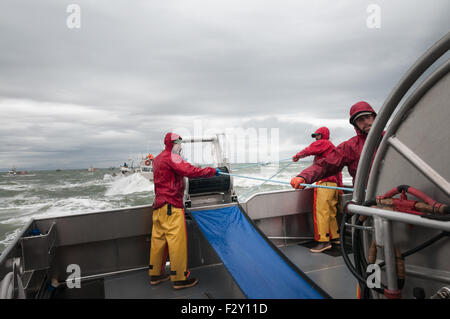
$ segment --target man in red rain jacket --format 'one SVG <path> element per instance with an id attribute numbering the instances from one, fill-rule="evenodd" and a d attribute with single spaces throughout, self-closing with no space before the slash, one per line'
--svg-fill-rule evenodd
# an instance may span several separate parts
<path id="1" fill-rule="evenodd" d="M 367 102 L 361 101 L 353 105 L 350 110 L 350 122 L 354 127 L 357 135 L 339 145 L 324 158 L 314 163 L 291 180 L 291 185 L 297 189 L 304 189 L 300 184 L 310 184 L 316 181 L 336 174 L 342 170 L 344 166 L 348 166 L 348 172 L 352 177 L 354 182 L 359 161 L 364 144 L 371 127 L 377 114 Z"/>
<path id="2" fill-rule="evenodd" d="M 197 284 L 198 279 L 190 277 L 190 273 L 187 268 L 187 237 L 185 219 L 182 200 L 184 190 L 183 177 L 211 177 L 218 174 L 218 170 L 212 167 L 201 168 L 195 167 L 184 160 L 180 155 L 182 138 L 178 135 L 173 133 L 167 133 L 164 140 L 165 148 L 153 161 L 153 167 L 155 199 L 153 205 L 153 222 L 149 268 L 150 284 L 155 285 L 168 280 L 170 276 L 164 273 L 168 252 L 170 259 L 170 266 L 171 270 L 170 278 L 173 283 L 173 288 L 178 289 L 191 287 Z"/>
<path id="3" fill-rule="evenodd" d="M 315 188 L 314 193 L 313 215 L 314 219 L 315 239 L 319 244 L 309 250 L 315 254 L 332 248 L 331 242 L 335 244 L 339 244 L 338 224 L 336 218 L 338 199 L 338 191 L 333 189 Z M 329 140 L 330 133 L 327 127 L 321 127 L 311 136 L 317 140 L 293 157 L 293 161 L 295 162 L 302 158 L 309 156 L 314 155 L 314 163 L 330 154 L 335 147 Z M 335 175 L 327 177 L 317 182 L 317 185 L 336 187 L 337 186 L 342 187 L 342 176 L 340 171 Z"/>

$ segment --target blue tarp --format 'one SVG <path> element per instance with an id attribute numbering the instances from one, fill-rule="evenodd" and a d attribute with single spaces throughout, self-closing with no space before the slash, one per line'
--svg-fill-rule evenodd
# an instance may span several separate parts
<path id="1" fill-rule="evenodd" d="M 327 295 L 303 274 L 294 264 L 290 264 L 281 256 L 281 252 L 274 246 L 269 244 L 265 238 L 259 233 L 237 205 L 219 209 L 194 211 L 190 212 L 197 224 L 232 276 L 247 298 L 256 299 L 292 299 L 296 298 L 309 299 L 322 299 Z"/>

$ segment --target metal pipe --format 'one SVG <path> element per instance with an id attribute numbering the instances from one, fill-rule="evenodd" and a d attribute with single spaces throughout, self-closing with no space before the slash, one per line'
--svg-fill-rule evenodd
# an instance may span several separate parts
<path id="1" fill-rule="evenodd" d="M 439 221 L 425 218 L 415 215 L 399 212 L 390 211 L 377 208 L 367 207 L 353 204 L 349 204 L 347 207 L 348 211 L 352 213 L 368 216 L 380 217 L 386 219 L 400 222 L 408 224 L 412 224 L 435 229 L 450 231 L 450 222 L 446 221 Z"/>
<path id="2" fill-rule="evenodd" d="M 189 143 L 206 142 L 213 142 L 218 140 L 218 138 L 216 137 L 202 137 L 198 138 L 186 138 L 181 140 L 181 143 Z"/>
<path id="3" fill-rule="evenodd" d="M 148 269 L 148 266 L 144 267 L 142 267 L 124 270 L 112 272 L 105 273 L 87 276 L 82 277 L 72 278 L 69 280 L 64 281 L 62 282 L 58 282 L 59 285 L 66 285 L 68 281 L 79 281 L 91 279 L 99 278 L 116 275 L 119 274 Z"/>
<path id="4" fill-rule="evenodd" d="M 218 135 L 214 136 L 206 137 L 189 137 L 182 140 L 181 139 L 181 143 L 196 143 L 211 142 L 212 144 L 212 148 L 213 152 L 212 154 L 214 163 L 214 166 L 223 165 L 224 161 L 222 156 L 222 152 L 220 144 Z"/>
<path id="5" fill-rule="evenodd" d="M 450 183 L 430 166 L 417 155 L 397 138 L 393 136 L 388 139 L 388 143 L 401 155 L 407 160 L 414 166 L 436 186 L 441 190 L 448 196 L 450 196 Z"/>
<path id="6" fill-rule="evenodd" d="M 386 270 L 387 286 L 389 290 L 394 291 L 398 290 L 397 276 L 396 271 L 395 252 L 394 248 L 392 232 L 392 222 L 387 219 L 383 220 L 384 236 L 384 254 L 386 266 Z"/>
<path id="7" fill-rule="evenodd" d="M 432 269 L 421 267 L 410 265 L 406 265 L 406 274 L 412 276 L 419 278 L 428 279 L 443 283 L 450 284 L 450 273 L 446 271 L 436 270 L 438 269 Z"/>
<path id="8" fill-rule="evenodd" d="M 345 223 L 346 228 L 347 227 L 351 227 L 362 230 L 369 231 L 374 231 L 373 227 L 366 226 L 362 226 L 356 225 L 355 224 Z"/>
<path id="9" fill-rule="evenodd" d="M 397 113 L 387 129 L 379 147 L 372 165 L 371 172 L 367 185 L 366 198 L 367 200 L 374 199 L 376 190 L 375 187 L 378 182 L 379 172 L 378 174 L 379 169 L 389 145 L 387 139 L 396 133 L 399 127 L 403 123 L 405 114 L 407 114 L 428 91 L 442 78 L 449 72 L 450 66 L 450 61 L 448 61 L 441 66 L 420 85 L 407 99 L 403 104 Z"/>

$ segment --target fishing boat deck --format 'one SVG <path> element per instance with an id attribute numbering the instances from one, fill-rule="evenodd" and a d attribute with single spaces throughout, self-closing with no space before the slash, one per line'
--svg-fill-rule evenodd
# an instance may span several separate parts
<path id="1" fill-rule="evenodd" d="M 243 294 L 231 278 L 223 264 L 215 264 L 191 269 L 191 276 L 198 278 L 200 282 L 195 286 L 188 289 L 174 290 L 170 282 L 166 282 L 155 286 L 150 286 L 148 272 L 144 269 L 82 282 L 82 289 L 58 289 L 53 298 L 95 298 L 118 299 L 223 299 L 244 298 Z M 351 299 L 356 297 L 356 281 L 345 265 L 341 256 L 323 253 L 315 254 L 310 253 L 309 248 L 296 244 L 280 247 L 281 251 L 308 276 L 328 293 L 332 298 Z M 334 251 L 338 249 L 333 247 Z"/>
<path id="2" fill-rule="evenodd" d="M 327 292 L 332 298 L 339 299 L 352 299 L 356 298 L 356 286 L 357 282 L 345 264 L 342 256 L 338 253 L 333 255 L 325 253 L 311 253 L 307 247 L 296 245 L 285 246 L 279 249 L 300 269 L 319 286 Z M 333 252 L 337 252 L 339 248 L 333 247 Z M 352 254 L 348 254 L 351 261 L 352 259 Z"/>
<path id="3" fill-rule="evenodd" d="M 135 271 L 91 280 L 82 282 L 80 289 L 59 288 L 53 297 L 57 299 L 76 298 L 134 299 L 215 299 L 244 298 L 244 297 L 222 264 L 197 267 L 191 270 L 191 276 L 199 279 L 199 283 L 195 286 L 188 289 L 175 290 L 169 281 L 154 286 L 150 285 L 148 271 L 144 269 Z"/>

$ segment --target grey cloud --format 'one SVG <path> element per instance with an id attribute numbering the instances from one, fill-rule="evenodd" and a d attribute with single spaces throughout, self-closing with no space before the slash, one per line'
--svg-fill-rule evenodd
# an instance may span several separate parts
<path id="1" fill-rule="evenodd" d="M 197 116 L 205 120 L 220 119 L 231 125 L 240 125 L 246 119 L 261 117 L 277 119 L 281 136 L 293 144 L 307 144 L 312 123 L 303 123 L 300 132 L 297 125 L 279 119 L 279 115 L 297 117 L 301 114 L 308 117 L 327 120 L 347 118 L 349 107 L 358 100 L 367 100 L 378 110 L 395 84 L 422 53 L 450 29 L 448 15 L 450 4 L 445 0 L 432 2 L 377 1 L 382 10 L 382 29 L 366 28 L 367 6 L 373 1 L 245 1 L 188 1 L 161 2 L 157 1 L 76 1 L 82 9 L 81 29 L 71 30 L 66 27 L 66 7 L 74 1 L 7 1 L 0 3 L 0 100 L 29 101 L 29 107 L 16 114 L 4 103 L 0 104 L 3 113 L 7 112 L 8 124 L 0 128 L 0 138 L 9 141 L 0 151 L 0 167 L 6 167 L 12 162 L 24 160 L 24 165 L 31 164 L 30 155 L 23 150 L 46 153 L 55 152 L 53 158 L 71 157 L 72 165 L 85 166 L 95 158 L 121 158 L 132 152 L 160 150 L 162 135 L 171 128 L 190 127 Z M 337 140 L 343 140 L 353 134 L 351 126 L 334 128 Z"/>

